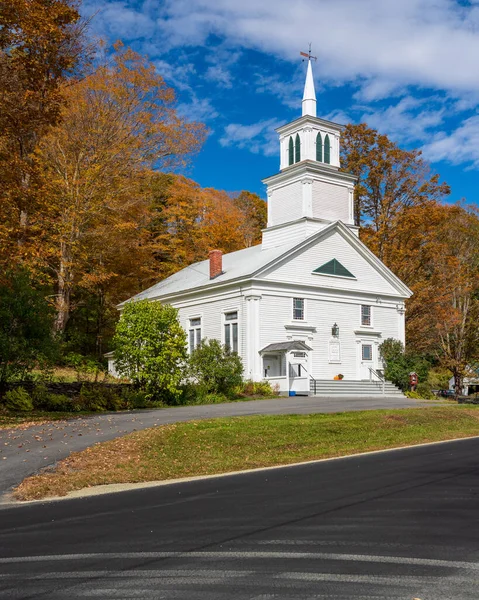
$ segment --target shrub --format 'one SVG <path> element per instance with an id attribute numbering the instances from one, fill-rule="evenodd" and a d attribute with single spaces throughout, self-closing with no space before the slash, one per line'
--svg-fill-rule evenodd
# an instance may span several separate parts
<path id="1" fill-rule="evenodd" d="M 240 357 L 235 353 L 230 351 L 228 347 L 222 345 L 216 340 L 205 340 L 191 354 L 189 363 L 191 375 L 205 389 L 207 394 L 219 394 L 232 395 L 234 391 L 242 382 L 243 366 Z"/>
<path id="2" fill-rule="evenodd" d="M 22 387 L 18 387 L 8 391 L 4 394 L 3 398 L 3 402 L 6 408 L 11 411 L 18 412 L 27 412 L 33 410 L 33 403 L 31 398 L 27 391 Z"/>
<path id="3" fill-rule="evenodd" d="M 126 387 L 121 393 L 121 397 L 123 401 L 124 407 L 129 410 L 133 410 L 137 408 L 153 408 L 151 400 L 148 400 L 148 395 L 140 390 L 136 390 L 132 388 Z"/>
<path id="4" fill-rule="evenodd" d="M 251 380 L 247 380 L 241 385 L 240 392 L 245 395 L 250 396 L 257 395 L 267 397 L 275 397 L 277 394 L 268 381 L 255 382 Z"/>
<path id="5" fill-rule="evenodd" d="M 393 338 L 388 338 L 379 346 L 380 354 L 385 364 L 385 377 L 403 390 L 407 390 L 409 386 L 409 372 L 417 372 L 420 384 L 427 381 L 429 369 L 431 365 L 427 359 L 422 356 L 405 352 L 402 342 Z"/>
<path id="6" fill-rule="evenodd" d="M 100 384 L 96 385 L 83 385 L 78 398 L 75 404 L 76 404 L 78 410 L 87 411 L 100 412 L 109 410 L 114 411 L 121 410 L 127 407 L 124 399 L 117 394 L 115 390 L 105 387 Z"/>
<path id="7" fill-rule="evenodd" d="M 414 399 L 423 399 L 419 394 L 418 392 L 412 391 L 406 391 L 404 393 L 406 397 Z"/>
<path id="8" fill-rule="evenodd" d="M 67 412 L 74 411 L 74 406 L 72 400 L 67 396 L 63 394 L 49 393 L 46 398 L 43 405 L 43 410 L 52 412 L 59 411 L 63 411 Z"/>
<path id="9" fill-rule="evenodd" d="M 168 305 L 143 300 L 127 303 L 118 322 L 113 342 L 116 371 L 121 375 L 127 377 L 139 388 L 146 392 L 150 399 L 160 399 L 167 403 L 174 403 L 181 394 L 180 385 L 183 378 L 186 361 L 186 335 L 177 318 L 177 310 Z"/>
<path id="10" fill-rule="evenodd" d="M 419 382 L 417 386 L 416 391 L 422 399 L 432 399 L 435 397 L 432 391 L 431 385 L 427 382 L 422 382 L 424 383 Z"/>

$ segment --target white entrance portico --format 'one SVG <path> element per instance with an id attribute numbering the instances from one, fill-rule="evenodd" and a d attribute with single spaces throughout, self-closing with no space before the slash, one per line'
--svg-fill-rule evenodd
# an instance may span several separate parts
<path id="1" fill-rule="evenodd" d="M 292 341 L 270 344 L 260 351 L 262 359 L 263 377 L 272 384 L 277 383 L 281 391 L 309 394 L 309 390 L 311 375 L 311 356 L 312 348 L 300 340 Z"/>

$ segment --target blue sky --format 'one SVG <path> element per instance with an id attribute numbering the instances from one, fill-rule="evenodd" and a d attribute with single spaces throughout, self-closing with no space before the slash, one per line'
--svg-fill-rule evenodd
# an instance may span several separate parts
<path id="1" fill-rule="evenodd" d="M 230 191 L 250 190 L 266 196 L 261 180 L 279 170 L 279 146 L 274 128 L 300 116 L 306 64 L 301 61 L 300 51 L 307 51 L 309 41 L 318 60 L 313 66 L 318 104 L 318 116 L 341 123 L 365 121 L 406 148 L 420 148 L 431 165 L 452 188 L 451 202 L 463 198 L 475 204 L 479 169 L 479 0 L 143 0 L 84 0 L 82 11 L 86 15 L 94 14 L 91 30 L 111 43 L 118 39 L 150 58 L 166 81 L 177 90 L 179 112 L 188 119 L 205 121 L 211 133 L 201 153 L 195 157 L 187 174 L 202 185 Z"/>

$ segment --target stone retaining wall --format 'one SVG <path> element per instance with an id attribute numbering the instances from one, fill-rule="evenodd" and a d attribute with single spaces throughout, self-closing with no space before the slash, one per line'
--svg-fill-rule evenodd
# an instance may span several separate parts
<path id="1" fill-rule="evenodd" d="M 129 388 L 132 388 L 132 384 L 116 383 L 105 383 L 101 382 L 97 383 L 87 382 L 34 382 L 28 381 L 26 382 L 19 382 L 6 384 L 4 391 L 10 390 L 19 387 L 23 387 L 27 392 L 31 393 L 36 386 L 40 385 L 44 385 L 47 389 L 49 393 L 60 394 L 65 395 L 70 398 L 78 396 L 83 386 L 90 388 L 110 389 L 116 391 L 119 395 L 123 391 Z"/>

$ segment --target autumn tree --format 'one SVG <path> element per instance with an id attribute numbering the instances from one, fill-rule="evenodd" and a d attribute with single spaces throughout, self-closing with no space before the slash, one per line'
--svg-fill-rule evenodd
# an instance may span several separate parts
<path id="1" fill-rule="evenodd" d="M 441 300 L 442 310 L 439 314 L 436 323 L 438 344 L 437 353 L 442 364 L 452 372 L 455 380 L 456 398 L 462 391 L 463 381 L 468 371 L 479 359 L 479 220 L 475 212 L 458 205 L 448 207 L 449 218 L 436 232 L 442 238 L 444 251 L 437 258 L 436 269 L 442 277 L 443 286 L 437 288 L 437 293 Z"/>
<path id="2" fill-rule="evenodd" d="M 242 249 L 260 241 L 262 228 L 266 219 L 266 203 L 257 196 L 248 192 L 242 192 L 238 197 L 232 197 L 225 192 L 211 188 L 202 188 L 195 182 L 183 176 L 168 174 L 159 174 L 152 180 L 153 215 L 151 230 L 155 245 L 155 255 L 160 276 L 166 277 L 192 263 L 206 259 L 210 249 L 219 249 L 226 253 Z"/>
<path id="3" fill-rule="evenodd" d="M 38 175 L 32 156 L 39 140 L 51 125 L 59 121 L 64 103 L 63 86 L 64 80 L 75 71 L 84 52 L 83 30 L 76 0 L 9 0 L 1 4 L 0 17 L 0 208 L 2 216 L 0 227 L 0 258 L 9 260 L 18 252 L 25 257 L 36 254 L 38 249 L 28 244 L 29 238 L 39 230 L 35 214 L 40 208 L 41 199 L 35 192 L 38 182 Z"/>
<path id="4" fill-rule="evenodd" d="M 257 194 L 242 190 L 234 199 L 234 203 L 241 211 L 245 217 L 244 230 L 245 246 L 247 247 L 261 243 L 262 239 L 262 229 L 266 228 L 267 224 L 267 203 Z"/>
<path id="5" fill-rule="evenodd" d="M 202 124 L 183 121 L 176 113 L 174 92 L 146 59 L 134 52 L 117 44 L 114 54 L 92 74 L 64 90 L 68 102 L 62 114 L 62 122 L 43 139 L 37 157 L 48 183 L 48 196 L 51 201 L 54 226 L 50 233 L 54 246 L 51 258 L 51 265 L 57 281 L 55 327 L 57 332 L 64 332 L 72 310 L 72 295 L 75 289 L 109 285 L 117 275 L 110 260 L 125 265 L 128 261 L 117 256 L 126 253 L 132 265 L 138 264 L 133 255 L 143 238 L 137 233 L 145 222 L 149 208 L 149 199 L 145 193 L 152 168 L 179 166 L 185 163 L 187 156 L 199 148 L 204 138 L 205 130 Z"/>
<path id="6" fill-rule="evenodd" d="M 441 202 L 450 191 L 448 185 L 440 182 L 438 174 L 431 174 L 430 169 L 418 150 L 405 151 L 385 135 L 379 134 L 376 130 L 369 128 L 364 124 L 346 126 L 343 136 L 342 151 L 342 168 L 358 177 L 354 195 L 355 201 L 355 223 L 364 227 L 368 235 L 368 244 L 378 257 L 388 264 L 390 251 L 393 246 L 396 232 L 396 222 L 398 218 L 402 219 L 409 211 L 432 202 Z"/>

